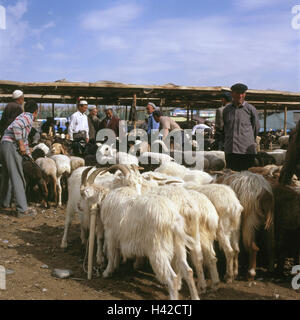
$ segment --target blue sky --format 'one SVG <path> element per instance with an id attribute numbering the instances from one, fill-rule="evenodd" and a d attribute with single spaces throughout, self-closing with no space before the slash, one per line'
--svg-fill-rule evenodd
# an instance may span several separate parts
<path id="1" fill-rule="evenodd" d="M 300 61 L 299 56 L 300 32 L 291 28 L 292 7 L 298 4 L 296 0 L 230 0 L 226 1 L 208 0 L 90 0 L 82 1 L 60 0 L 44 1 L 34 0 L 0 0 L 0 4 L 6 8 L 7 30 L 0 30 L 0 79 L 22 81 L 53 81 L 64 78 L 70 81 L 93 81 L 106 80 L 125 83 L 146 84 L 163 84 L 170 83 L 189 86 L 229 86 L 237 82 L 243 82 L 253 89 L 272 89 L 294 91 L 300 91 Z"/>

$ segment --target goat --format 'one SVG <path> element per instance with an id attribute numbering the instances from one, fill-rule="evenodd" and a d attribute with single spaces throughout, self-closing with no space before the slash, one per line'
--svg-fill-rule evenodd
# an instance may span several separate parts
<path id="1" fill-rule="evenodd" d="M 43 172 L 39 166 L 32 160 L 27 159 L 23 157 L 23 167 L 24 175 L 26 182 L 26 193 L 28 200 L 30 197 L 31 194 L 32 196 L 34 186 L 38 185 L 39 190 L 42 197 L 42 203 L 46 208 L 50 208 L 48 201 L 48 190 L 46 182 L 44 178 Z"/>
<path id="2" fill-rule="evenodd" d="M 290 187 L 283 186 L 277 185 L 272 185 L 275 201 L 274 219 L 275 231 L 277 266 L 276 271 L 279 275 L 283 274 L 285 258 L 290 251 L 292 251 L 292 256 L 294 259 L 294 265 L 298 265 L 300 262 L 299 258 L 300 250 L 300 194 Z"/>
<path id="3" fill-rule="evenodd" d="M 167 198 L 158 195 L 154 198 L 151 196 L 138 195 L 130 188 L 120 188 L 112 191 L 106 195 L 101 205 L 101 217 L 104 226 L 108 257 L 108 265 L 102 276 L 108 277 L 114 270 L 117 265 L 118 246 L 120 248 L 120 252 L 125 260 L 132 257 L 148 257 L 153 270 L 161 283 L 167 283 L 170 299 L 178 299 L 178 279 L 171 265 L 173 261 L 187 282 L 189 287 L 192 299 L 199 299 L 193 278 L 193 272 L 187 263 L 185 246 L 187 246 L 194 241 L 184 233 L 184 220 L 178 212 L 177 206 Z M 134 193 L 128 197 L 127 189 Z M 122 194 L 125 189 L 125 197 Z"/>
<path id="4" fill-rule="evenodd" d="M 220 246 L 223 250 L 225 254 L 227 263 L 227 271 L 224 279 L 228 282 L 232 282 L 238 274 L 239 238 L 241 214 L 243 209 L 235 193 L 230 187 L 223 185 L 213 184 L 201 185 L 193 183 L 187 183 L 183 186 L 189 190 L 194 190 L 199 192 L 205 194 L 215 207 L 219 217 L 219 223 L 217 233 L 217 238 Z"/>
<path id="5" fill-rule="evenodd" d="M 36 161 L 37 165 L 39 166 L 43 173 L 44 178 L 48 186 L 48 190 L 52 190 L 55 203 L 57 203 L 57 168 L 54 160 L 53 160 L 49 158 L 38 158 Z"/>
<path id="6" fill-rule="evenodd" d="M 68 177 L 71 173 L 71 165 L 70 158 L 64 155 L 54 155 L 49 158 L 53 160 L 54 160 L 57 168 L 57 180 L 58 194 L 58 206 L 61 207 L 62 205 L 62 191 L 61 180 L 63 176 L 67 176 Z"/>
<path id="7" fill-rule="evenodd" d="M 230 186 L 235 192 L 244 210 L 242 214 L 242 236 L 244 248 L 249 254 L 249 278 L 254 279 L 256 272 L 256 256 L 259 249 L 255 241 L 255 230 L 258 230 L 262 226 L 264 226 L 268 237 L 269 271 L 273 271 L 274 259 L 273 253 L 274 239 L 274 226 L 273 222 L 274 206 L 274 198 L 271 186 L 270 185 L 263 176 L 246 171 L 240 173 L 236 173 L 218 178 L 216 183 L 222 183 Z"/>

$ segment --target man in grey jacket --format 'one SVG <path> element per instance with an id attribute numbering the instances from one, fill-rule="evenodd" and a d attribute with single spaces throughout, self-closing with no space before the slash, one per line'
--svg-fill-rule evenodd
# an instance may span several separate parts
<path id="1" fill-rule="evenodd" d="M 237 171 L 247 170 L 254 165 L 254 161 L 256 152 L 256 144 L 255 140 L 260 128 L 257 110 L 254 106 L 245 101 L 246 93 L 248 89 L 246 85 L 238 83 L 231 87 L 232 93 L 232 103 L 228 104 L 223 111 L 224 131 L 225 139 L 224 144 L 224 148 L 227 166 L 227 168 Z"/>

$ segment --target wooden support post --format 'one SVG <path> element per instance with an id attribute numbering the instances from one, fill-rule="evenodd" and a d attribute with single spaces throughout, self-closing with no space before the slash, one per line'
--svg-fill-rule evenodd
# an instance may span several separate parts
<path id="1" fill-rule="evenodd" d="M 187 121 L 189 124 L 190 113 L 189 106 L 187 106 Z"/>
<path id="2" fill-rule="evenodd" d="M 160 101 L 160 110 L 163 114 L 163 107 L 165 103 L 165 99 L 162 98 Z"/>
<path id="3" fill-rule="evenodd" d="M 194 111 L 192 107 L 191 109 L 191 121 L 193 121 L 193 111 Z"/>
<path id="4" fill-rule="evenodd" d="M 266 129 L 267 125 L 267 105 L 265 101 L 264 108 L 264 132 L 266 135 L 267 127 Z"/>
<path id="5" fill-rule="evenodd" d="M 56 104 L 52 103 L 52 116 L 54 119 L 55 115 L 55 105 Z"/>
<path id="6" fill-rule="evenodd" d="M 128 106 L 126 106 L 125 113 L 125 121 L 127 121 L 128 117 Z"/>
<path id="7" fill-rule="evenodd" d="M 287 135 L 287 108 L 285 105 L 284 110 L 284 135 Z"/>
<path id="8" fill-rule="evenodd" d="M 135 114 L 135 115 L 134 115 L 134 122 L 133 120 L 134 125 L 134 129 L 136 129 L 136 121 L 137 119 L 135 117 L 136 114 L 136 117 L 137 116 L 136 112 L 137 98 L 136 94 L 134 94 L 133 99 L 132 112 Z"/>

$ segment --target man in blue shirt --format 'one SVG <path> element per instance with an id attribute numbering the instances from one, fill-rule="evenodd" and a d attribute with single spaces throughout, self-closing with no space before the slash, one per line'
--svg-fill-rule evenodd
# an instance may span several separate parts
<path id="1" fill-rule="evenodd" d="M 153 117 L 153 113 L 156 109 L 156 107 L 154 103 L 148 103 L 146 110 L 149 115 L 148 122 L 148 128 L 147 132 L 149 136 L 151 134 L 151 130 L 159 130 L 159 127 L 160 125 L 158 121 L 157 123 Z"/>

